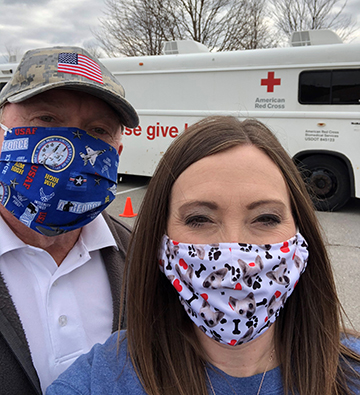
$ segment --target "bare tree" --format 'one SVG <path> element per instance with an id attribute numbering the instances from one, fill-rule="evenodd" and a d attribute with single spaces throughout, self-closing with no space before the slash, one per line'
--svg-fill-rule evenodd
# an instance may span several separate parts
<path id="1" fill-rule="evenodd" d="M 187 37 L 205 44 L 210 50 L 225 51 L 260 48 L 275 45 L 269 37 L 268 27 L 264 22 L 266 0 L 252 0 L 230 1 L 219 0 L 207 1 L 196 1 L 182 0 L 180 6 L 178 7 L 181 12 L 180 17 L 181 25 Z"/>
<path id="2" fill-rule="evenodd" d="M 170 0 L 127 0 L 123 1 L 111 0 L 105 0 L 106 7 L 105 18 L 100 18 L 101 30 L 93 33 L 97 39 L 98 39 L 106 53 L 110 56 L 121 54 L 129 56 L 148 55 L 153 55 L 160 54 L 162 50 L 162 44 L 164 40 L 170 40 L 176 37 L 183 38 L 177 30 L 177 26 L 172 20 L 174 14 L 173 5 Z"/>
<path id="3" fill-rule="evenodd" d="M 204 44 L 211 50 L 215 49 L 221 51 L 233 49 L 240 49 L 243 38 L 249 33 L 250 27 L 249 21 L 250 13 L 250 8 L 248 2 L 243 0 L 234 1 L 224 0 L 178 0 L 177 3 L 175 19 L 178 23 L 180 29 L 185 37 Z"/>
<path id="4" fill-rule="evenodd" d="M 22 56 L 23 52 L 20 47 L 16 47 L 12 45 L 8 44 L 6 46 L 5 44 L 6 54 L 3 55 L 3 57 L 6 63 L 15 63 L 19 61 Z"/>
<path id="5" fill-rule="evenodd" d="M 270 29 L 268 24 L 265 19 L 268 13 L 268 8 L 266 4 L 266 0 L 248 0 L 250 12 L 249 15 L 249 22 L 250 28 L 247 35 L 243 39 L 241 43 L 241 47 L 245 49 L 250 49 L 277 47 L 279 41 L 276 34 Z"/>
<path id="6" fill-rule="evenodd" d="M 85 49 L 93 56 L 97 58 L 100 58 L 104 56 L 104 51 L 95 43 L 91 41 L 87 41 L 82 44 Z"/>
<path id="7" fill-rule="evenodd" d="M 179 39 L 191 39 L 204 44 L 211 50 L 221 51 L 269 46 L 272 42 L 267 33 L 268 28 L 264 22 L 264 14 L 265 0 L 123 0 L 104 0 L 107 8 L 106 17 L 100 19 L 101 30 L 93 33 L 108 55 L 113 56 L 121 53 L 128 56 L 147 55 L 156 55 L 161 53 L 164 41 Z"/>
<path id="8" fill-rule="evenodd" d="M 272 15 L 275 26 L 278 30 L 288 38 L 294 31 L 321 29 L 331 28 L 336 31 L 343 40 L 349 37 L 355 30 L 355 24 L 352 20 L 351 16 L 346 16 L 342 14 L 346 6 L 347 0 L 338 4 L 340 0 L 269 0 L 274 8 Z"/>

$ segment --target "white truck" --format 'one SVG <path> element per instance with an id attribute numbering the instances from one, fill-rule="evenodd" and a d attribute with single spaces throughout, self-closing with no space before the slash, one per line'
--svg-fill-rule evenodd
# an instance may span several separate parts
<path id="1" fill-rule="evenodd" d="M 309 187 L 315 194 L 314 200 L 319 210 L 335 210 L 345 204 L 350 197 L 360 197 L 360 44 L 344 44 L 335 36 L 329 37 L 330 32 L 312 31 L 293 34 L 292 47 L 211 53 L 200 43 L 188 42 L 170 42 L 165 44 L 165 51 L 173 54 L 156 56 L 100 59 L 125 87 L 127 99 L 134 105 L 140 115 L 140 125 L 134 129 L 124 129 L 124 149 L 118 171 L 125 174 L 152 176 L 159 160 L 173 139 L 191 124 L 204 117 L 218 114 L 235 116 L 240 119 L 255 118 L 266 124 L 275 134 L 296 163 L 302 167 Z M 9 78 L 9 74 L 3 75 L 7 65 L 0 65 L 0 83 Z"/>

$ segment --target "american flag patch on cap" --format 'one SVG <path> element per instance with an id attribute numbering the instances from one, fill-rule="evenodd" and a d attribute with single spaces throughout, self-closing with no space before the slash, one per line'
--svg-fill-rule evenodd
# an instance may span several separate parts
<path id="1" fill-rule="evenodd" d="M 81 54 L 73 53 L 60 53 L 58 57 L 58 71 L 61 72 L 83 76 L 87 78 L 103 84 L 103 80 L 101 71 L 100 67 L 97 63 L 87 56 Z"/>

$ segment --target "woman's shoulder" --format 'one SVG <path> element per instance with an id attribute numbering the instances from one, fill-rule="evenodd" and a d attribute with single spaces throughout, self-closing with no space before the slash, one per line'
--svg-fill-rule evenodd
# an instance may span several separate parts
<path id="1" fill-rule="evenodd" d="M 341 340 L 342 344 L 351 350 L 360 355 L 360 338 L 359 336 L 351 335 L 343 335 Z"/>
<path id="2" fill-rule="evenodd" d="M 113 334 L 109 338 L 104 344 L 96 344 L 89 353 L 81 356 L 63 373 L 59 377 L 46 391 L 46 395 L 73 394 L 108 394 L 115 393 L 120 395 L 129 393 L 130 388 L 132 395 L 136 395 L 145 394 L 137 377 L 127 352 L 127 346 L 126 331 L 121 331 Z"/>
<path id="3" fill-rule="evenodd" d="M 360 393 L 360 337 L 352 335 L 343 335 L 342 340 L 341 339 L 343 345 L 356 354 L 357 355 L 353 358 L 346 357 L 343 361 L 343 367 L 345 370 L 347 377 L 349 386 L 356 394 Z"/>

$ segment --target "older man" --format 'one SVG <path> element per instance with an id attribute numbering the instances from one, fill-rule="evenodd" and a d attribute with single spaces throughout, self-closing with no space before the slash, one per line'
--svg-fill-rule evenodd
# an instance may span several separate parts
<path id="1" fill-rule="evenodd" d="M 124 126 L 132 128 L 138 125 L 138 116 L 132 106 L 125 100 L 123 88 L 113 75 L 96 59 L 84 50 L 76 47 L 55 47 L 29 51 L 24 56 L 12 79 L 0 93 L 0 145 L 1 149 L 0 166 L 0 393 L 5 394 L 39 394 L 81 354 L 88 351 L 95 343 L 104 341 L 119 325 L 119 297 L 125 253 L 129 236 L 129 229 L 106 214 L 104 210 L 115 197 L 119 154 L 122 150 L 121 136 Z"/>

